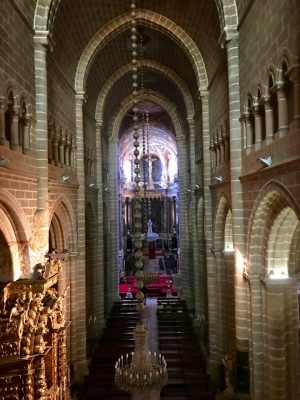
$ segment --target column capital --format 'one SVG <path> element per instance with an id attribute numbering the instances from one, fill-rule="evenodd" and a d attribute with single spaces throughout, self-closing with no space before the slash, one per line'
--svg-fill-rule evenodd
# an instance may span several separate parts
<path id="1" fill-rule="evenodd" d="M 83 92 L 76 92 L 75 97 L 76 101 L 80 101 L 85 102 L 87 100 L 86 93 L 82 91 Z"/>
<path id="2" fill-rule="evenodd" d="M 33 42 L 36 47 L 37 47 L 40 45 L 46 48 L 49 46 L 50 50 L 52 50 L 53 49 L 49 35 L 49 31 L 42 31 L 36 30 L 33 36 Z"/>
<path id="3" fill-rule="evenodd" d="M 206 89 L 199 89 L 198 98 L 201 100 L 208 100 L 209 95 L 209 91 Z"/>
<path id="4" fill-rule="evenodd" d="M 195 120 L 194 115 L 189 115 L 188 117 L 187 115 L 187 120 L 188 124 L 194 124 Z"/>
<path id="5" fill-rule="evenodd" d="M 0 111 L 5 112 L 7 108 L 7 106 L 10 102 L 9 101 L 6 97 L 0 97 Z"/>
<path id="6" fill-rule="evenodd" d="M 221 48 L 225 48 L 230 43 L 235 43 L 238 41 L 239 35 L 238 30 L 237 32 L 236 28 L 228 27 L 225 26 L 223 31 L 220 36 L 218 42 L 220 44 Z"/>
<path id="7" fill-rule="evenodd" d="M 98 120 L 97 118 L 95 124 L 96 128 L 101 128 L 103 126 L 103 122 L 104 122 L 102 118 L 98 118 Z"/>
<path id="8" fill-rule="evenodd" d="M 295 83 L 298 82 L 296 83 L 300 82 L 300 64 L 295 64 L 291 66 L 287 72 L 287 74 L 291 81 Z"/>
<path id="9" fill-rule="evenodd" d="M 283 291 L 289 290 L 290 288 L 296 286 L 297 282 L 297 280 L 296 279 L 292 277 L 288 277 L 280 279 L 273 279 L 269 277 L 268 277 L 260 279 L 262 282 L 268 290 L 277 292 L 281 289 Z"/>

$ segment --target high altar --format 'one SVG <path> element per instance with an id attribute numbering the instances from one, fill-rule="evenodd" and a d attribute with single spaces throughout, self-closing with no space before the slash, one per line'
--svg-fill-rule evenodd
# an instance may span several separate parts
<path id="1" fill-rule="evenodd" d="M 66 334 L 69 323 L 65 321 L 63 303 L 65 292 L 59 297 L 56 289 L 58 275 L 61 265 L 59 260 L 50 260 L 34 274 L 32 279 L 23 279 L 1 285 L 0 292 L 0 400 L 66 400 L 70 398 L 69 393 L 68 370 L 66 344 Z"/>

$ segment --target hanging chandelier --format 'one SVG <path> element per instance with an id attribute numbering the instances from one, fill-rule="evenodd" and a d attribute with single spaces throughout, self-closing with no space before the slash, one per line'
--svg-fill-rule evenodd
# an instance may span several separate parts
<path id="1" fill-rule="evenodd" d="M 161 389 L 167 382 L 167 364 L 163 356 L 155 352 L 151 352 L 148 348 L 148 332 L 142 322 L 136 325 L 134 332 L 135 345 L 134 352 L 123 355 L 116 361 L 115 368 L 115 384 L 122 390 L 130 392 L 133 400 L 146 399 L 156 400 L 160 399 L 160 393 Z M 139 110 L 137 106 L 138 102 L 138 73 L 137 48 L 136 7 L 135 0 L 131 0 L 131 50 L 133 101 L 133 114 L 134 164 L 135 184 L 134 191 L 135 195 L 134 210 L 134 218 L 135 230 L 134 234 L 135 248 L 136 286 L 138 290 L 136 294 L 137 304 L 137 311 L 140 313 L 141 321 L 144 308 L 144 295 L 142 289 L 145 281 L 157 280 L 154 276 L 145 276 L 143 272 L 142 251 L 142 204 L 140 193 L 141 189 L 140 184 L 140 163 L 139 138 Z"/>

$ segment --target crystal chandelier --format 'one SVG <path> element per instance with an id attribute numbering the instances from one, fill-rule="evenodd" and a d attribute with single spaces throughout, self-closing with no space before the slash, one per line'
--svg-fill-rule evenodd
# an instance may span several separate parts
<path id="1" fill-rule="evenodd" d="M 119 358 L 115 365 L 116 372 L 115 381 L 118 387 L 123 390 L 131 392 L 135 396 L 143 395 L 148 391 L 155 393 L 159 396 L 161 388 L 167 383 L 167 365 L 163 356 L 154 352 L 149 351 L 147 345 L 147 331 L 143 324 L 137 324 L 134 331 L 135 345 L 135 351 Z"/>
<path id="2" fill-rule="evenodd" d="M 148 332 L 142 323 L 138 323 L 134 330 L 135 347 L 134 352 L 120 356 L 115 365 L 115 384 L 122 390 L 130 392 L 133 400 L 159 400 L 161 388 L 167 383 L 167 365 L 163 356 L 155 352 L 151 352 L 148 348 Z M 134 161 L 135 185 L 134 189 L 135 195 L 134 212 L 135 234 L 134 232 L 135 248 L 136 286 L 138 290 L 136 296 L 137 302 L 137 310 L 141 316 L 144 309 L 144 295 L 141 290 L 145 281 L 155 280 L 155 276 L 145 276 L 142 270 L 143 266 L 142 257 L 142 203 L 140 193 L 140 169 L 139 130 L 138 101 L 136 97 L 138 93 L 138 73 L 137 50 L 136 7 L 135 0 L 132 0 L 131 7 L 131 51 L 132 61 L 133 117 Z"/>

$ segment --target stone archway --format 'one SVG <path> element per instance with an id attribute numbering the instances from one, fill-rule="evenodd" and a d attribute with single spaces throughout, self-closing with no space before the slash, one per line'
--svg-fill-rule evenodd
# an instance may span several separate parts
<path id="1" fill-rule="evenodd" d="M 248 263 L 246 280 L 248 284 L 247 303 L 249 322 L 252 334 L 249 339 L 250 349 L 250 368 L 252 379 L 252 385 L 251 390 L 253 399 L 263 396 L 279 399 L 292 399 L 298 397 L 299 393 L 299 351 L 298 326 L 299 314 L 296 294 L 297 290 L 297 280 L 289 275 L 289 266 L 293 264 L 293 260 L 289 260 L 297 253 L 299 246 L 299 217 L 300 213 L 292 196 L 282 185 L 276 182 L 271 182 L 265 186 L 257 198 L 250 220 L 248 235 Z"/>
<path id="2" fill-rule="evenodd" d="M 235 317 L 234 313 L 235 303 L 235 291 L 234 278 L 235 274 L 234 253 L 232 233 L 232 215 L 229 202 L 223 193 L 219 198 L 214 225 L 214 254 L 216 270 L 215 293 L 217 293 L 216 306 L 217 312 L 215 321 L 218 333 L 219 353 L 220 359 L 223 354 L 235 351 Z"/>
<path id="3" fill-rule="evenodd" d="M 0 230 L 3 236 L 3 245 L 6 243 L 11 259 L 11 271 L 6 271 L 5 275 L 10 276 L 10 280 L 15 280 L 21 277 L 29 277 L 36 262 L 35 257 L 31 264 L 30 255 L 31 252 L 30 247 L 30 232 L 26 218 L 19 203 L 17 201 L 10 193 L 3 189 L 0 189 Z M 8 261 L 8 253 L 6 252 L 7 256 L 6 258 Z"/>
<path id="4" fill-rule="evenodd" d="M 12 254 L 9 246 L 5 236 L 1 229 L 0 230 L 0 282 L 7 282 L 12 281 L 14 280 L 13 267 L 13 263 Z M 1 210 L 0 212 L 0 217 L 2 221 L 2 219 Z"/>

